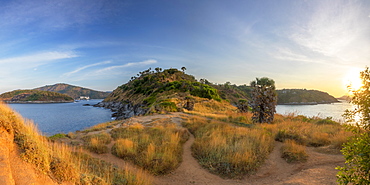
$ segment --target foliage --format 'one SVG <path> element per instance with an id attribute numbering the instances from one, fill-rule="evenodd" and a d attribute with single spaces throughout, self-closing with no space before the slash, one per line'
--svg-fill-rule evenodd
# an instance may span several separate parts
<path id="1" fill-rule="evenodd" d="M 239 111 L 243 113 L 248 112 L 249 108 L 248 105 L 248 101 L 245 99 L 240 99 L 238 102 L 237 107 Z"/>
<path id="2" fill-rule="evenodd" d="M 250 101 L 250 105 L 252 109 L 253 115 L 252 119 L 256 122 L 261 123 L 270 123 L 273 121 L 275 112 L 276 102 L 277 101 L 275 89 L 275 84 L 274 80 L 264 77 L 262 78 L 256 78 L 256 80 L 251 82 L 252 90 L 252 100 Z"/>
<path id="3" fill-rule="evenodd" d="M 364 71 L 360 72 L 360 76 L 362 81 L 362 85 L 359 90 L 349 89 L 352 91 L 353 95 L 351 102 L 357 107 L 353 110 L 346 110 L 344 116 L 349 122 L 353 122 L 355 117 L 359 115 L 360 119 L 356 124 L 355 128 L 352 127 L 352 131 L 356 134 L 350 141 L 345 144 L 342 150 L 346 160 L 346 164 L 342 167 L 338 167 L 339 171 L 337 176 L 339 184 L 370 184 L 370 69 L 367 67 Z"/>
<path id="4" fill-rule="evenodd" d="M 149 69 L 139 73 L 137 76 L 131 78 L 129 82 L 120 86 L 108 97 L 103 101 L 108 102 L 115 102 L 130 103 L 133 105 L 140 105 L 150 112 L 171 112 L 180 110 L 187 100 L 186 98 L 192 96 L 216 100 L 217 101 L 221 101 L 218 90 L 209 85 L 196 81 L 194 77 L 178 70 L 174 68 L 162 70 L 156 67 L 154 72 Z M 183 102 L 173 102 L 176 104 L 166 102 L 166 100 L 172 98 Z"/>

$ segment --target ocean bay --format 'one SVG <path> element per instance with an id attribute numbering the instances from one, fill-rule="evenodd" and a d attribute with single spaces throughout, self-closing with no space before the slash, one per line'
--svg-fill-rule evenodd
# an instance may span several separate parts
<path id="1" fill-rule="evenodd" d="M 112 112 L 108 109 L 101 108 L 90 106 L 84 106 L 82 105 L 87 104 L 94 105 L 103 100 L 99 99 L 94 99 L 87 101 L 82 101 L 71 103 L 61 103 L 39 104 L 9 104 L 10 107 L 20 114 L 26 119 L 32 120 L 37 125 L 39 130 L 45 135 L 49 136 L 58 133 L 64 133 L 73 132 L 87 128 L 100 123 L 110 121 L 112 120 L 111 116 Z"/>
<path id="2" fill-rule="evenodd" d="M 340 101 L 342 102 L 328 104 L 306 105 L 277 105 L 276 109 L 276 113 L 284 115 L 290 114 L 292 113 L 298 115 L 303 115 L 309 117 L 317 117 L 324 118 L 331 117 L 334 121 L 343 122 L 345 121 L 342 116 L 344 113 L 345 109 L 352 110 L 354 106 L 354 105 L 349 103 L 345 101 Z"/>

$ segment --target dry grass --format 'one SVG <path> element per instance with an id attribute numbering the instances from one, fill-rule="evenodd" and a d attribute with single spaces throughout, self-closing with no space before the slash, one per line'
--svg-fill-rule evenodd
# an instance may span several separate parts
<path id="1" fill-rule="evenodd" d="M 110 142 L 111 144 L 112 139 L 110 135 L 110 134 L 104 132 L 102 133 L 91 135 L 85 136 L 81 139 L 86 142 L 85 143 L 86 148 L 90 151 L 99 154 L 108 153 L 109 151 L 108 147 L 107 146 Z"/>
<path id="2" fill-rule="evenodd" d="M 298 117 L 291 116 L 283 117 L 277 116 L 277 119 L 275 120 L 275 124 L 264 124 L 258 125 L 261 127 L 271 132 L 275 136 L 275 140 L 283 142 L 288 139 L 293 140 L 298 143 L 302 145 L 317 147 L 324 146 L 332 145 L 332 147 L 340 149 L 342 144 L 346 141 L 349 136 L 351 136 L 351 133 L 346 131 L 344 126 L 330 120 L 321 119 L 315 118 L 307 118 L 303 116 L 296 116 Z"/>
<path id="3" fill-rule="evenodd" d="M 306 147 L 298 144 L 293 140 L 287 139 L 289 140 L 285 140 L 283 145 L 281 149 L 282 154 L 282 158 L 284 158 L 288 163 L 299 162 L 303 162 L 307 161 L 308 157 L 308 155 L 306 152 Z"/>
<path id="4" fill-rule="evenodd" d="M 229 178 L 240 178 L 247 174 L 256 170 L 263 162 L 273 148 L 273 138 L 266 131 L 253 129 L 242 127 L 236 127 L 226 123 L 195 116 L 187 120 L 184 124 L 195 136 L 195 141 L 192 147 L 194 157 L 198 159 L 199 163 L 204 167 L 208 169 L 212 172 L 221 176 Z"/>
<path id="5" fill-rule="evenodd" d="M 142 171 L 134 171 L 127 169 L 119 169 L 108 163 L 91 157 L 87 155 L 81 150 L 77 150 L 60 143 L 49 143 L 47 139 L 39 133 L 34 124 L 30 121 L 25 122 L 22 118 L 7 106 L 0 103 L 0 126 L 6 129 L 9 134 L 14 134 L 14 141 L 20 149 L 22 159 L 34 165 L 39 172 L 48 175 L 60 183 L 63 182 L 68 182 L 74 184 L 79 184 L 83 185 L 88 184 L 121 184 L 144 185 L 151 184 L 151 180 L 149 176 Z"/>
<path id="6" fill-rule="evenodd" d="M 114 128 L 112 127 L 118 124 L 122 123 L 122 121 L 109 121 L 111 122 L 106 122 L 95 125 L 82 131 L 84 133 L 92 132 L 95 131 L 99 131 L 104 130 L 108 128 Z"/>
<path id="7" fill-rule="evenodd" d="M 114 129 L 111 132 L 112 137 L 117 140 L 112 149 L 112 153 L 121 158 L 129 160 L 156 175 L 165 174 L 175 169 L 179 164 L 181 162 L 182 146 L 188 138 L 187 130 L 182 128 L 177 128 L 175 124 L 158 125 L 151 127 L 145 127 L 140 124 L 135 124 L 130 126 Z"/>

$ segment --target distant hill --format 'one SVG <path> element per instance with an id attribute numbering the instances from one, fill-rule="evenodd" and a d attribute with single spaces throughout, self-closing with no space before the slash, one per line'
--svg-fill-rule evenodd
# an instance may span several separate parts
<path id="1" fill-rule="evenodd" d="M 80 87 L 62 83 L 57 83 L 59 84 L 51 85 L 47 85 L 42 87 L 36 88 L 35 89 L 35 90 L 39 90 L 46 91 L 56 92 L 68 95 L 75 99 L 77 99 L 81 96 L 89 96 L 91 100 L 92 99 L 102 99 L 106 98 L 110 94 L 109 92 L 105 92 L 97 91 L 86 88 Z"/>
<path id="2" fill-rule="evenodd" d="M 73 98 L 67 95 L 55 92 L 42 91 L 38 90 L 17 90 L 5 93 L 4 93 L 0 95 L 0 100 L 11 103 L 19 103 L 36 102 L 40 103 L 59 102 L 73 102 L 74 100 Z"/>
<path id="3" fill-rule="evenodd" d="M 316 104 L 331 103 L 338 102 L 338 100 L 332 96 L 325 92 L 320 91 L 316 90 L 296 89 L 284 89 L 280 90 L 277 90 L 278 98 L 278 104 L 294 104 L 292 105 L 299 104 Z"/>

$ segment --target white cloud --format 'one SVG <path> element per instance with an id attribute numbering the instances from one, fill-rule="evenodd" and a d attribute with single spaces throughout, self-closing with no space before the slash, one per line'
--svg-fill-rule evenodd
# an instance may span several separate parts
<path id="1" fill-rule="evenodd" d="M 364 52 L 370 48 L 370 45 L 364 41 L 369 41 L 369 37 L 370 25 L 368 20 L 364 19 L 362 15 L 364 11 L 359 3 L 355 1 L 320 1 L 317 7 L 316 6 L 312 15 L 308 15 L 310 21 L 301 23 L 293 28 L 293 33 L 291 33 L 290 39 L 300 46 L 302 46 L 307 49 L 327 57 L 331 57 L 343 62 L 349 63 L 354 60 L 359 58 L 359 55 L 364 56 L 370 56 L 368 53 Z"/>
<path id="2" fill-rule="evenodd" d="M 17 67 L 23 68 L 21 67 L 23 66 L 31 66 L 35 67 L 42 64 L 61 59 L 64 59 L 78 57 L 78 55 L 73 52 L 62 52 L 54 51 L 51 51 L 47 52 L 42 52 L 23 56 L 8 58 L 0 59 L 0 64 L 10 64 L 14 65 L 23 64 Z"/>
<path id="3" fill-rule="evenodd" d="M 157 61 L 152 59 L 148 60 L 147 60 L 140 62 L 129 63 L 122 65 L 111 66 L 97 71 L 99 73 L 101 73 L 117 69 L 122 68 L 130 67 L 134 66 L 138 66 L 154 64 L 158 62 Z"/>
<path id="4" fill-rule="evenodd" d="M 76 69 L 76 70 L 63 74 L 62 76 L 67 76 L 67 77 L 73 74 L 81 71 L 85 69 L 100 65 L 108 64 L 112 62 L 110 61 L 106 61 L 97 63 L 94 64 L 86 65 L 82 67 Z"/>

